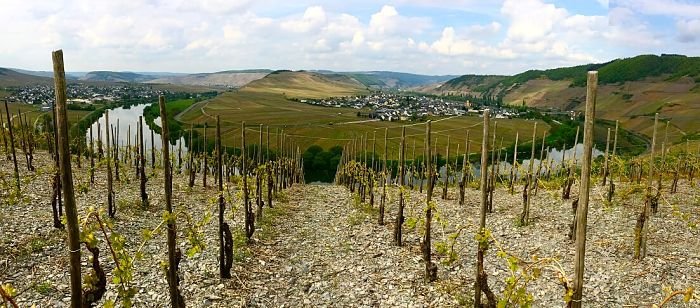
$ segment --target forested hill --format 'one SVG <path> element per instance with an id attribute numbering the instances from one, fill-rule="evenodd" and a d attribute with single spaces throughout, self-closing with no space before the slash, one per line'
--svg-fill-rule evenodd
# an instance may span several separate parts
<path id="1" fill-rule="evenodd" d="M 505 96 L 507 91 L 520 84 L 537 79 L 548 79 L 554 81 L 571 81 L 570 87 L 577 87 L 585 85 L 586 72 L 592 70 L 599 70 L 599 84 L 614 84 L 642 80 L 647 78 L 663 76 L 668 82 L 686 76 L 691 78 L 700 83 L 700 57 L 691 57 L 680 55 L 663 54 L 661 55 L 642 55 L 630 58 L 618 59 L 608 62 L 542 70 L 530 70 L 511 76 L 469 75 L 464 75 L 446 82 L 440 86 L 435 88 L 432 92 L 441 92 L 474 93 Z"/>
<path id="2" fill-rule="evenodd" d="M 664 54 L 660 55 L 643 55 L 601 63 L 542 70 L 530 70 L 511 76 L 464 75 L 446 82 L 437 87 L 427 88 L 424 92 L 441 95 L 454 95 L 497 104 L 525 106 L 565 111 L 574 110 L 582 110 L 585 97 L 586 71 L 595 70 L 599 72 L 599 84 L 597 114 L 601 119 L 618 120 L 626 128 L 650 137 L 653 123 L 653 115 L 658 112 L 662 119 L 669 120 L 674 131 L 671 138 L 673 142 L 679 142 L 686 136 L 693 136 L 700 133 L 700 125 L 697 120 L 700 116 L 700 57 Z"/>

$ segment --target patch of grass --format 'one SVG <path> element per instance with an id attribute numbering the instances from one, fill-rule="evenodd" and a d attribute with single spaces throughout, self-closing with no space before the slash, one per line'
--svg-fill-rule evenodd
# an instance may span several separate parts
<path id="1" fill-rule="evenodd" d="M 473 307 L 473 297 L 474 293 L 473 289 L 468 288 L 468 285 L 461 283 L 457 281 L 449 280 L 443 280 L 436 283 L 436 289 L 441 293 L 446 293 L 453 297 L 457 302 L 460 307 Z"/>
<path id="2" fill-rule="evenodd" d="M 141 199 L 137 197 L 132 200 L 125 198 L 121 198 L 117 200 L 117 205 L 118 209 L 138 209 L 142 208 Z"/>
<path id="3" fill-rule="evenodd" d="M 47 244 L 47 243 L 43 238 L 35 237 L 37 238 L 33 238 L 30 242 L 30 252 L 33 253 L 40 252 L 44 250 L 44 248 Z"/>
<path id="4" fill-rule="evenodd" d="M 354 211 L 349 215 L 347 219 L 350 226 L 356 226 L 364 222 L 366 216 L 367 215 L 362 212 L 358 211 Z"/>
<path id="5" fill-rule="evenodd" d="M 276 197 L 276 201 L 279 203 L 285 203 L 289 202 L 289 197 L 286 191 L 281 191 L 277 193 Z"/>
<path id="6" fill-rule="evenodd" d="M 244 231 L 240 229 L 233 232 L 233 239 L 234 249 L 233 247 L 234 261 L 237 262 L 243 262 L 248 258 L 252 257 L 252 254 L 247 246 L 248 242 L 246 235 Z"/>
<path id="7" fill-rule="evenodd" d="M 274 227 L 275 222 L 279 221 L 279 217 L 286 216 L 288 212 L 287 209 L 278 205 L 272 208 L 265 207 L 263 211 L 263 219 L 257 222 L 260 229 L 258 232 L 258 238 L 264 240 L 273 238 L 277 233 Z"/>
<path id="8" fill-rule="evenodd" d="M 54 292 L 54 288 L 52 284 L 47 281 L 45 281 L 41 283 L 34 286 L 35 291 L 40 294 L 45 296 L 49 295 Z"/>

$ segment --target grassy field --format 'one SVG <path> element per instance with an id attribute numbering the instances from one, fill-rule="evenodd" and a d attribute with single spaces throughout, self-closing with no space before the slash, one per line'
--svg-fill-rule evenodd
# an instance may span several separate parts
<path id="1" fill-rule="evenodd" d="M 333 146 L 347 144 L 356 138 L 367 135 L 369 141 L 366 145 L 371 152 L 372 143 L 375 133 L 377 140 L 377 153 L 383 153 L 384 130 L 388 129 L 388 139 L 389 157 L 394 158 L 398 157 L 398 149 L 400 142 L 401 126 L 408 125 L 406 130 L 407 142 L 407 159 L 413 154 L 413 143 L 416 142 L 416 155 L 420 155 L 423 150 L 425 130 L 425 123 L 371 121 L 370 119 L 357 117 L 358 109 L 321 107 L 297 102 L 288 99 L 282 92 L 291 93 L 277 84 L 268 92 L 263 91 L 262 85 L 258 84 L 253 91 L 246 87 L 239 91 L 226 93 L 208 101 L 198 103 L 186 112 L 177 117 L 186 127 L 190 124 L 204 124 L 215 125 L 215 116 L 220 115 L 222 124 L 222 139 L 225 145 L 239 147 L 241 142 L 241 121 L 247 122 L 247 143 L 258 143 L 259 135 L 258 125 L 270 126 L 270 141 L 274 148 L 277 141 L 277 129 L 282 130 L 303 150 L 315 144 L 327 149 Z M 466 131 L 470 129 L 471 151 L 476 152 L 480 150 L 482 118 L 470 116 L 447 118 L 434 118 L 432 126 L 433 146 L 437 137 L 437 150 L 441 155 L 445 155 L 448 136 L 450 140 L 451 148 L 450 156 L 454 156 L 459 145 L 460 153 L 464 153 Z M 497 125 L 498 145 L 502 137 L 504 146 L 513 143 L 517 131 L 522 138 L 530 140 L 532 135 L 533 121 L 520 119 L 499 119 Z M 318 98 L 329 86 L 294 93 L 308 94 Z M 538 139 L 550 127 L 541 121 L 538 125 Z M 214 137 L 214 129 L 207 131 L 209 140 Z M 328 96 L 337 95 L 338 91 L 332 89 Z M 264 78 L 259 81 L 269 84 Z M 201 133 L 203 129 L 195 129 Z"/>
<path id="2" fill-rule="evenodd" d="M 28 122 L 34 123 L 37 118 L 41 115 L 48 112 L 40 110 L 39 106 L 21 103 L 8 103 L 8 108 L 11 117 L 15 115 L 19 112 L 26 115 Z M 69 125 L 76 122 L 81 119 L 92 111 L 72 110 L 68 110 L 67 113 Z M 4 121 L 6 121 L 6 118 L 4 106 L 3 104 L 0 108 L 1 113 Z"/>

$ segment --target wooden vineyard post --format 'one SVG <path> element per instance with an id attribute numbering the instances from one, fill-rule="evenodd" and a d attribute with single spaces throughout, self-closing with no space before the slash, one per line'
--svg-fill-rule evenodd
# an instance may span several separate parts
<path id="1" fill-rule="evenodd" d="M 137 121 L 136 125 L 135 129 L 136 129 L 134 136 L 134 157 L 135 175 L 138 179 L 140 172 L 140 166 L 139 168 L 140 160 L 140 150 L 139 135 L 140 125 Z"/>
<path id="2" fill-rule="evenodd" d="M 177 162 L 178 162 L 177 166 L 178 170 L 178 174 L 180 174 L 182 171 L 182 141 L 178 139 L 178 147 Z"/>
<path id="3" fill-rule="evenodd" d="M 547 132 L 546 133 L 546 129 L 543 133 L 541 149 L 540 150 L 540 155 L 539 160 L 538 167 L 534 175 L 534 195 L 538 194 L 539 185 L 539 181 L 541 176 L 544 159 L 545 148 Z"/>
<path id="4" fill-rule="evenodd" d="M 269 208 L 273 207 L 272 201 L 274 184 L 272 171 L 273 167 L 273 163 L 270 157 L 270 150 L 269 152 L 270 144 L 270 137 L 269 124 L 266 128 L 266 158 L 267 164 L 266 168 L 267 180 L 267 204 Z"/>
<path id="5" fill-rule="evenodd" d="M 370 172 L 368 172 L 367 180 L 369 185 L 369 197 L 370 201 L 369 202 L 371 207 L 373 208 L 374 206 L 374 199 L 375 199 L 374 195 L 375 175 L 376 175 L 375 168 L 376 142 L 376 131 L 377 130 L 373 131 L 372 154 L 370 170 Z"/>
<path id="6" fill-rule="evenodd" d="M 381 179 L 382 179 L 382 195 L 380 201 L 378 219 L 378 224 L 383 226 L 384 222 L 384 214 L 386 198 L 386 193 L 387 171 L 387 162 L 388 142 L 387 144 L 388 138 L 388 128 L 385 128 L 384 149 L 384 161 Z"/>
<path id="7" fill-rule="evenodd" d="M 94 185 L 95 166 L 94 157 L 93 131 L 92 127 L 91 125 L 89 129 L 90 139 L 90 150 L 89 148 L 90 154 L 90 173 L 89 171 L 90 177 L 90 183 Z"/>
<path id="8" fill-rule="evenodd" d="M 154 132 L 151 128 L 150 132 L 151 134 L 151 164 L 152 172 L 155 172 L 156 160 L 156 153 L 154 141 Z"/>
<path id="9" fill-rule="evenodd" d="M 119 181 L 119 177 L 118 168 L 120 160 L 119 157 L 119 147 L 120 133 L 119 135 L 120 129 L 120 120 L 121 119 L 117 118 L 117 125 L 115 129 L 115 133 L 113 134 L 114 146 L 115 171 L 115 176 L 117 180 L 118 181 Z M 81 151 L 78 152 L 82 153 Z M 123 152 L 122 155 L 124 155 Z"/>
<path id="10" fill-rule="evenodd" d="M 179 283 L 178 270 L 180 259 L 180 252 L 176 242 L 176 226 L 175 215 L 173 215 L 172 198 L 172 179 L 171 166 L 169 156 L 169 133 L 167 113 L 164 96 L 160 95 L 159 99 L 160 115 L 162 123 L 162 145 L 165 199 L 166 209 L 168 213 L 167 221 L 167 234 L 168 260 L 167 277 L 171 302 L 171 307 L 175 308 L 186 307 L 179 290 Z"/>
<path id="11" fill-rule="evenodd" d="M 577 126 L 577 130 L 574 144 L 572 149 L 573 153 L 572 161 L 569 165 L 567 172 L 567 178 L 564 184 L 562 196 L 562 199 L 570 199 L 570 193 L 571 187 L 575 181 L 574 177 L 576 172 L 577 164 L 577 147 L 579 138 L 579 134 L 580 126 Z"/>
<path id="12" fill-rule="evenodd" d="M 447 142 L 445 161 L 446 161 L 445 166 L 445 177 L 442 195 L 442 200 L 447 200 L 448 198 L 448 190 L 449 178 L 450 174 L 449 172 L 450 168 L 449 163 L 450 141 L 450 135 L 448 135 Z"/>
<path id="13" fill-rule="evenodd" d="M 510 193 L 512 196 L 514 193 L 515 179 L 517 175 L 516 172 L 517 158 L 518 148 L 519 132 L 516 132 L 516 136 L 513 155 L 513 162 L 511 166 L 510 175 L 510 181 L 509 185 Z"/>
<path id="14" fill-rule="evenodd" d="M 276 179 L 277 177 L 276 194 L 283 189 L 283 185 L 284 161 L 284 129 L 280 132 L 278 128 L 278 135 L 277 133 L 278 141 L 278 164 L 277 173 Z"/>
<path id="15" fill-rule="evenodd" d="M 578 207 L 576 213 L 576 243 L 575 260 L 574 289 L 573 296 L 570 303 L 571 307 L 578 308 L 582 306 L 582 297 L 584 278 L 584 268 L 586 241 L 588 207 L 590 188 L 590 178 L 594 128 L 595 116 L 595 109 L 597 93 L 598 71 L 589 71 L 587 78 L 587 87 L 585 117 L 583 142 L 584 146 L 582 161 L 581 177 L 579 191 Z"/>
<path id="16" fill-rule="evenodd" d="M 659 167 L 657 181 L 657 185 L 655 195 L 652 199 L 651 206 L 652 213 L 655 214 L 658 212 L 658 201 L 660 198 L 662 187 L 662 182 L 663 174 L 668 171 L 666 160 L 666 153 L 667 149 L 666 147 L 668 140 L 668 127 L 670 122 L 666 121 L 665 129 L 664 134 L 664 140 L 661 145 L 661 163 Z"/>
<path id="17" fill-rule="evenodd" d="M 649 175 L 648 173 L 645 201 L 644 206 L 637 220 L 635 231 L 634 258 L 641 261 L 646 255 L 647 234 L 648 230 L 652 200 L 654 197 L 652 196 L 654 172 L 654 151 L 656 143 L 656 136 L 658 120 L 658 113 L 655 113 L 654 126 L 652 138 L 651 152 L 649 158 Z"/>
<path id="18" fill-rule="evenodd" d="M 97 123 L 97 138 L 98 156 L 98 160 L 102 160 L 104 156 L 103 155 L 102 138 L 101 129 L 101 125 L 99 121 Z"/>
<path id="19" fill-rule="evenodd" d="M 8 160 L 10 159 L 5 130 L 4 125 L 4 119 L 1 115 L 0 118 L 0 135 L 2 138 L 3 143 L 4 147 L 4 152 L 5 156 Z M 51 149 L 50 142 L 46 142 L 50 150 Z"/>
<path id="20" fill-rule="evenodd" d="M 259 140 L 257 154 L 257 163 L 255 175 L 256 175 L 256 191 L 257 219 L 258 221 L 262 220 L 263 216 L 263 207 L 264 203 L 262 193 L 262 172 L 261 168 L 262 164 L 262 154 L 263 132 L 263 126 L 261 123 L 259 126 Z"/>
<path id="21" fill-rule="evenodd" d="M 193 127 L 191 124 L 189 132 L 189 144 L 188 157 L 189 155 L 188 164 L 188 170 L 189 178 L 188 185 L 191 189 L 194 185 L 195 179 L 194 157 L 193 134 Z M 140 144 L 142 145 L 143 144 L 142 140 L 142 136 L 140 137 L 141 139 Z M 142 149 L 141 153 L 144 153 Z"/>
<path id="22" fill-rule="evenodd" d="M 223 167 L 221 139 L 220 119 L 218 115 L 216 117 L 216 142 L 217 164 L 218 191 L 219 215 L 219 260 L 220 278 L 231 278 L 231 269 L 233 262 L 233 245 L 232 234 L 229 226 L 224 220 L 226 204 L 224 197 L 223 182 Z"/>
<path id="23" fill-rule="evenodd" d="M 17 118 L 19 121 L 19 128 L 21 135 L 20 143 L 22 147 L 22 151 L 25 158 L 26 164 L 28 171 L 34 171 L 31 169 L 33 169 L 30 158 L 27 143 L 28 145 L 26 134 L 26 128 L 22 119 L 22 115 L 20 111 L 18 110 L 17 114 Z M 78 163 L 78 168 L 80 168 L 80 164 L 79 160 L 81 155 L 77 155 Z"/>
<path id="24" fill-rule="evenodd" d="M 207 166 L 208 158 L 208 150 L 207 133 L 208 123 L 204 122 L 204 142 L 203 161 L 202 176 L 203 186 L 206 190 L 207 184 L 207 178 L 208 164 Z"/>
<path id="25" fill-rule="evenodd" d="M 113 158 L 112 158 L 114 166 L 114 175 L 117 182 L 121 181 L 120 180 L 119 173 L 119 166 L 118 145 L 118 125 L 117 127 L 113 127 L 112 133 L 113 131 L 112 137 L 113 143 L 112 141 Z M 78 151 L 78 156 L 80 156 L 80 151 Z"/>
<path id="26" fill-rule="evenodd" d="M 242 173 L 243 188 L 243 197 L 245 216 L 245 230 L 247 239 L 250 240 L 252 237 L 254 230 L 254 215 L 252 209 L 252 205 L 249 199 L 248 186 L 247 181 L 248 171 L 246 149 L 245 122 L 241 122 L 242 152 Z"/>
<path id="27" fill-rule="evenodd" d="M 63 204 L 62 189 L 61 181 L 60 162 L 58 147 L 59 149 L 58 142 L 59 143 L 57 131 L 58 129 L 56 104 L 54 103 L 52 107 L 53 139 L 54 156 L 55 172 L 53 177 L 52 190 L 52 195 L 51 200 L 54 224 L 55 228 L 63 229 L 64 226 L 61 220 Z M 46 143 L 52 143 L 48 139 Z"/>
<path id="28" fill-rule="evenodd" d="M 124 156 L 124 160 L 127 165 L 128 163 L 128 167 L 132 166 L 131 156 L 132 152 L 131 141 L 131 125 L 128 125 L 127 128 L 127 140 L 126 155 Z"/>
<path id="29" fill-rule="evenodd" d="M 7 100 L 5 100 L 4 103 L 6 114 L 6 116 L 10 141 L 10 146 L 11 150 L 14 169 L 13 168 L 14 174 L 16 193 L 19 194 L 21 190 L 20 187 L 20 183 L 18 167 L 15 148 L 14 143 L 14 137 L 12 127 L 12 122 L 9 113 L 8 105 L 7 104 Z M 62 60 L 62 51 L 61 54 L 61 66 L 63 65 Z"/>
<path id="30" fill-rule="evenodd" d="M 494 160 L 495 164 L 494 163 L 495 168 L 494 177 L 494 182 L 495 182 L 499 179 L 500 175 L 500 162 L 503 161 L 507 161 L 507 158 L 502 159 L 501 161 L 501 155 L 503 147 L 503 137 L 501 137 L 500 140 L 498 150 L 496 155 L 496 159 Z M 505 156 L 507 157 L 507 153 L 506 151 Z"/>
<path id="31" fill-rule="evenodd" d="M 139 138 L 138 143 L 140 148 L 138 158 L 140 188 L 141 205 L 144 209 L 149 206 L 148 195 L 146 189 L 147 178 L 145 172 L 145 156 L 144 151 L 143 128 L 143 116 L 139 116 L 138 128 L 137 129 Z"/>
<path id="32" fill-rule="evenodd" d="M 461 177 L 460 186 L 459 205 L 464 205 L 465 201 L 464 199 L 467 182 L 468 155 L 470 142 L 469 137 L 470 132 L 468 129 L 466 133 L 465 144 L 465 154 L 464 152 L 462 171 Z"/>
<path id="33" fill-rule="evenodd" d="M 603 176 L 602 182 L 602 186 L 605 186 L 607 182 L 607 179 L 609 171 L 609 153 L 611 129 L 608 126 L 607 132 L 606 143 L 606 147 L 604 155 Z"/>
<path id="34" fill-rule="evenodd" d="M 427 155 L 426 159 L 428 176 L 429 177 L 427 186 L 426 207 L 425 216 L 426 214 L 425 227 L 425 232 L 423 240 L 421 244 L 422 251 L 425 264 L 425 282 L 431 282 L 437 280 L 437 266 L 431 261 L 431 231 L 432 211 L 434 204 L 432 201 L 432 195 L 434 187 L 436 175 L 433 170 L 430 145 L 431 129 L 431 121 L 429 120 L 426 124 L 426 143 Z"/>
<path id="35" fill-rule="evenodd" d="M 492 154 L 491 159 L 492 163 L 491 168 L 491 176 L 489 182 L 489 189 L 488 187 L 489 192 L 488 207 L 487 209 L 489 213 L 493 213 L 493 196 L 495 192 L 496 178 L 495 168 L 497 164 L 495 158 L 495 150 L 497 131 L 497 121 L 494 121 L 493 132 L 493 137 L 491 147 Z M 488 142 L 487 139 L 484 139 L 483 142 Z"/>
<path id="36" fill-rule="evenodd" d="M 607 195 L 607 202 L 611 202 L 614 194 L 615 188 L 613 177 L 612 173 L 610 173 L 609 168 L 609 161 L 608 163 L 608 167 L 606 167 L 606 169 L 610 174 L 609 185 Z M 619 121 L 616 121 L 615 126 L 615 132 L 612 150 L 612 154 L 610 158 L 611 159 L 615 159 L 617 144 L 618 133 Z"/>
<path id="37" fill-rule="evenodd" d="M 405 126 L 403 126 L 402 130 L 399 160 L 399 168 L 398 172 L 399 180 L 399 201 L 398 210 L 395 223 L 393 235 L 394 235 L 394 244 L 398 246 L 402 246 L 402 225 L 404 221 L 404 186 L 405 174 L 404 170 L 405 148 Z"/>
<path id="38" fill-rule="evenodd" d="M 28 148 L 29 152 L 29 159 L 31 167 L 31 171 L 35 171 L 35 167 L 33 165 L 33 159 L 34 159 L 33 155 L 35 147 L 34 132 L 34 131 L 27 120 L 27 116 L 25 112 L 24 116 L 25 126 L 29 129 L 28 134 L 28 140 L 29 144 Z M 84 142 L 79 143 L 82 145 L 83 143 Z M 81 140 L 84 141 L 84 139 Z"/>
<path id="39" fill-rule="evenodd" d="M 105 112 L 105 135 L 106 153 L 107 175 L 107 192 L 108 214 L 112 219 L 116 213 L 116 205 L 114 204 L 113 181 L 112 177 L 111 160 L 110 137 L 109 130 L 110 132 L 109 119 L 109 112 L 107 109 Z"/>
<path id="40" fill-rule="evenodd" d="M 270 125 L 266 126 L 266 145 L 265 149 L 266 153 L 266 157 L 265 160 L 268 161 L 270 160 L 270 149 L 269 151 L 270 145 L 270 133 L 269 126 Z"/>
<path id="41" fill-rule="evenodd" d="M 455 176 L 453 176 L 453 185 L 456 185 L 457 180 L 457 176 L 456 175 L 459 161 L 459 157 L 460 149 L 461 144 L 458 141 L 457 146 L 457 150 L 455 154 L 456 155 L 454 165 Z"/>
<path id="42" fill-rule="evenodd" d="M 533 178 L 533 171 L 535 150 L 536 136 L 537 126 L 537 122 L 534 123 L 532 142 L 531 149 L 531 155 L 528 167 L 528 171 L 526 180 L 526 184 L 523 190 L 523 211 L 520 218 L 520 223 L 523 227 L 529 224 L 530 200 L 530 194 L 532 190 Z"/>
<path id="43" fill-rule="evenodd" d="M 373 171 L 374 169 L 375 171 L 375 165 L 376 147 L 376 130 L 374 130 L 373 133 L 372 153 L 371 167 Z"/>
<path id="44" fill-rule="evenodd" d="M 415 186 L 415 180 L 416 176 L 415 176 L 417 168 L 416 161 L 415 150 L 416 152 L 416 140 L 414 137 L 413 142 L 413 146 L 411 158 L 411 168 L 410 166 L 411 171 L 411 175 L 409 185 L 410 185 L 410 189 L 413 190 Z"/>
<path id="45" fill-rule="evenodd" d="M 77 308 L 82 306 L 81 260 L 78 217 L 74 194 L 68 137 L 68 127 L 66 109 L 66 84 L 62 50 L 57 50 L 52 53 L 54 72 L 55 94 L 56 102 L 57 126 L 59 162 L 63 194 L 65 199 L 66 217 L 68 233 L 68 246 L 70 258 L 71 304 L 71 307 Z"/>
<path id="46" fill-rule="evenodd" d="M 488 150 L 489 127 L 490 121 L 489 117 L 490 110 L 486 109 L 483 113 L 484 122 L 483 123 L 482 148 L 481 153 L 480 180 L 481 200 L 480 204 L 481 206 L 480 213 L 479 232 L 478 236 L 483 237 L 478 241 L 477 260 L 474 307 L 478 308 L 482 306 L 481 301 L 482 289 L 489 296 L 489 290 L 486 279 L 486 274 L 484 270 L 484 258 L 486 247 L 482 242 L 488 242 L 489 238 L 483 238 L 486 234 L 486 216 L 489 196 L 488 171 Z M 496 304 L 490 301 L 491 306 Z"/>

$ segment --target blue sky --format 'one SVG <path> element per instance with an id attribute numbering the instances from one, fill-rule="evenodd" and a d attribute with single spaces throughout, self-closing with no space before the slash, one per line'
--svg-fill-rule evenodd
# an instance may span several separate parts
<path id="1" fill-rule="evenodd" d="M 292 1 L 236 0 L 134 0 L 126 1 L 64 0 L 46 1 L 0 0 L 0 16 L 5 28 L 0 34 L 0 66 L 42 70 L 51 70 L 50 50 L 64 49 L 67 71 L 107 70 L 139 71 L 205 72 L 253 68 L 290 69 L 325 69 L 345 71 L 372 70 L 389 70 L 429 74 L 512 74 L 535 68 L 539 69 L 606 61 L 643 54 L 675 53 L 696 56 L 700 53 L 700 1 L 676 0 L 391 0 L 384 1 L 364 0 L 349 1 L 307 0 Z"/>

